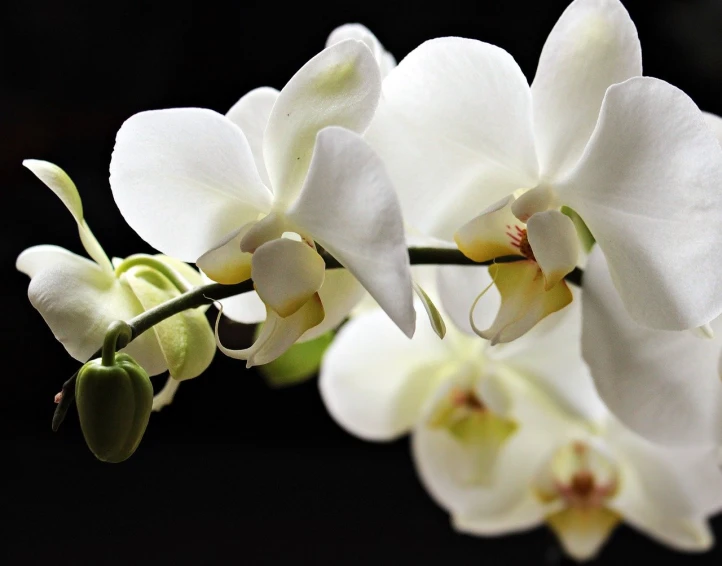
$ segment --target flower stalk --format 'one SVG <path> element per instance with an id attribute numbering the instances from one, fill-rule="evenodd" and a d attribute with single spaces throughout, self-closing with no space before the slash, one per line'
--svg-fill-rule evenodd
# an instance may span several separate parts
<path id="1" fill-rule="evenodd" d="M 109 329 L 105 342 L 112 341 L 117 349 L 122 349 L 143 333 L 164 320 L 187 309 L 196 308 L 213 301 L 252 291 L 253 287 L 252 279 L 233 285 L 226 285 L 215 283 L 197 287 L 181 295 L 143 313 L 127 322 L 128 333 L 119 334 L 114 323 Z M 490 265 L 494 263 L 508 263 L 525 259 L 520 256 L 503 256 L 488 262 L 477 263 L 465 256 L 457 249 L 435 248 L 409 248 L 410 265 Z M 52 430 L 57 431 L 64 419 L 75 397 L 76 372 L 62 386 L 62 395 L 56 407 L 52 422 Z M 583 270 L 576 268 L 565 277 L 567 281 L 577 286 L 581 286 Z M 338 269 L 344 267 L 326 251 L 322 255 L 327 269 Z M 90 359 L 103 355 L 104 348 L 100 348 Z"/>

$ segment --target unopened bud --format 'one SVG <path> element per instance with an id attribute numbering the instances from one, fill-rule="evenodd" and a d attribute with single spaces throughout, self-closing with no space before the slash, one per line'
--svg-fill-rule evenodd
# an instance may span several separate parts
<path id="1" fill-rule="evenodd" d="M 89 448 L 97 458 L 103 461 L 117 463 L 125 460 L 131 456 L 139 445 L 148 423 L 151 411 L 153 396 L 153 388 L 148 374 L 133 358 L 126 354 L 115 354 L 113 365 L 103 365 L 101 359 L 90 360 L 80 369 L 76 384 L 76 401 L 83 435 Z"/>

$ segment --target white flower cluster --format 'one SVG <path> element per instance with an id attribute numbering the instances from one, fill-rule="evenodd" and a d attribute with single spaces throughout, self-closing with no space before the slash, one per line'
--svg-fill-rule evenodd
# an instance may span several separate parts
<path id="1" fill-rule="evenodd" d="M 37 246 L 21 253 L 16 267 L 31 277 L 29 298 L 73 357 L 85 361 L 100 345 L 110 321 L 129 319 L 211 280 L 226 285 L 252 280 L 254 291 L 223 300 L 223 314 L 242 323 L 263 323 L 254 344 L 242 351 L 223 348 L 200 307 L 169 317 L 126 349 L 151 375 L 169 371 L 172 378 L 156 398 L 155 409 L 169 404 L 178 381 L 198 376 L 210 365 L 216 348 L 253 366 L 273 362 L 293 345 L 322 335 L 348 318 L 322 359 L 319 386 L 328 411 L 350 433 L 378 442 L 413 433 L 413 455 L 424 485 L 460 531 L 489 537 L 548 524 L 570 556 L 581 561 L 593 557 L 622 521 L 677 550 L 704 551 L 714 544 L 707 520 L 722 509 L 722 337 L 722 268 L 717 260 L 722 240 L 722 119 L 702 112 L 679 88 L 642 74 L 641 49 L 635 27 L 619 0 L 573 0 L 548 37 L 531 87 L 509 53 L 481 41 L 452 37 L 429 40 L 397 63 L 367 28 L 353 23 L 334 30 L 325 48 L 298 71 L 280 92 L 266 86 L 247 93 L 225 115 L 199 108 L 148 111 L 133 116 L 120 128 L 109 168 L 114 199 L 128 224 L 162 255 L 109 260 L 88 228 L 76 187 L 58 166 L 30 159 L 24 164 L 58 195 L 77 221 L 83 245 L 94 262 L 54 246 Z M 459 250 L 471 265 L 412 267 L 408 246 Z M 568 286 L 567 277 L 584 269 L 582 289 Z M 415 321 L 425 308 L 431 321 Z M 330 258 L 343 268 L 327 269 Z"/>

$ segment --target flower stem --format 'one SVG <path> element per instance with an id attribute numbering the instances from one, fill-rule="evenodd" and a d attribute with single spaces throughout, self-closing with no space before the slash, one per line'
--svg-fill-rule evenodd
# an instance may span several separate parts
<path id="1" fill-rule="evenodd" d="M 252 291 L 254 287 L 251 279 L 234 285 L 210 284 L 194 288 L 141 314 L 127 322 L 130 332 L 127 340 L 117 346 L 124 347 L 143 333 L 164 320 L 185 310 L 202 306 L 214 300 L 222 299 Z M 435 248 L 409 248 L 410 264 L 415 265 L 490 265 L 494 263 L 507 263 L 526 259 L 520 256 L 503 256 L 488 262 L 478 263 L 466 257 L 457 249 Z M 77 372 L 63 384 L 61 401 L 57 404 L 52 423 L 52 431 L 57 431 L 74 399 Z M 578 267 L 565 277 L 568 282 L 580 287 L 583 273 Z M 327 269 L 336 269 L 344 267 L 325 250 L 322 254 Z M 99 349 L 90 359 L 94 359 L 104 354 L 104 349 Z M 114 344 L 118 335 L 113 338 Z M 109 339 L 107 334 L 105 341 Z"/>
<path id="2" fill-rule="evenodd" d="M 108 367 L 115 365 L 115 358 L 116 350 L 123 347 L 130 342 L 132 335 L 131 327 L 125 322 L 120 319 L 111 323 L 106 333 L 102 348 L 102 365 Z"/>

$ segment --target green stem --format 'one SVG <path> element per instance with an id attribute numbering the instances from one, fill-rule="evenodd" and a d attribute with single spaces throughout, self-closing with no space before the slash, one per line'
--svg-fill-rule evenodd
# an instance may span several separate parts
<path id="1" fill-rule="evenodd" d="M 234 285 L 210 284 L 194 288 L 141 314 L 127 322 L 130 332 L 129 339 L 121 346 L 124 347 L 143 333 L 164 320 L 187 309 L 196 308 L 214 300 L 218 300 L 248 292 L 253 290 L 253 282 L 249 280 Z M 490 265 L 494 263 L 507 263 L 526 259 L 521 256 L 504 256 L 488 262 L 476 263 L 465 256 L 457 249 L 433 248 L 408 248 L 411 265 Z M 77 372 L 63 384 L 61 398 L 56 408 L 52 425 L 53 430 L 57 431 L 74 399 L 74 387 L 77 376 Z M 566 278 L 568 282 L 578 286 L 581 285 L 583 271 L 576 267 Z M 328 269 L 344 268 L 337 260 L 324 251 L 322 255 Z M 149 256 L 142 256 L 143 261 L 133 265 L 149 265 L 147 258 L 160 262 Z M 104 354 L 103 349 L 99 349 L 90 359 L 94 359 Z M 171 270 L 164 263 L 162 269 Z M 129 265 L 125 270 L 133 266 Z"/>
<path id="2" fill-rule="evenodd" d="M 120 319 L 111 323 L 106 333 L 102 348 L 102 365 L 108 367 L 115 365 L 115 358 L 116 350 L 123 347 L 129 343 L 132 338 L 132 331 L 130 325 Z"/>

